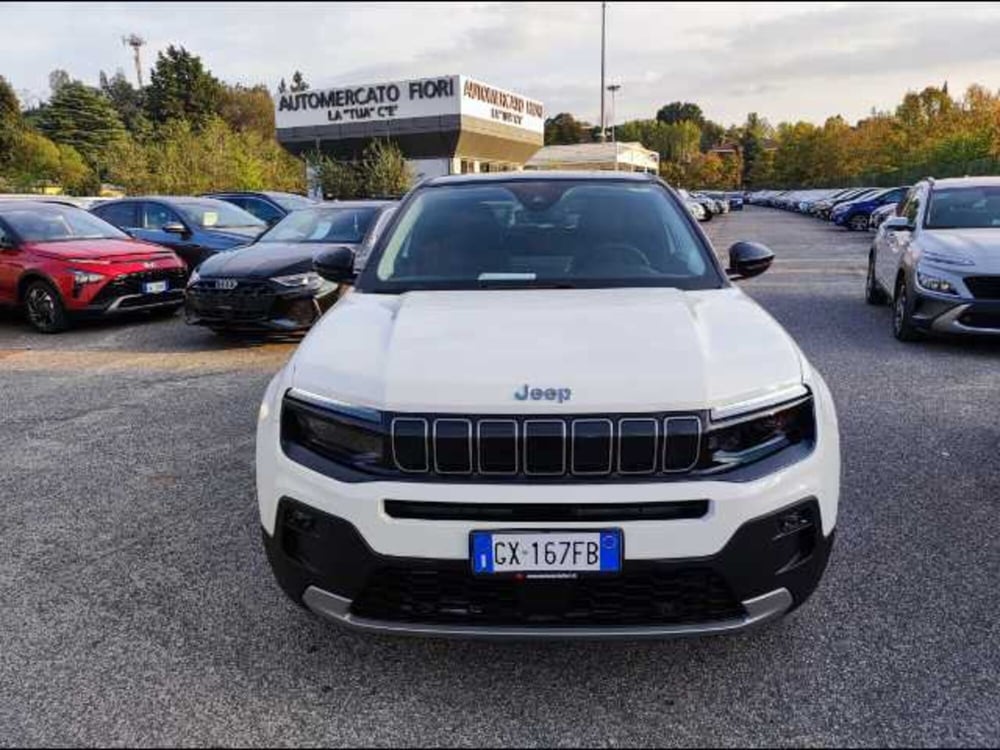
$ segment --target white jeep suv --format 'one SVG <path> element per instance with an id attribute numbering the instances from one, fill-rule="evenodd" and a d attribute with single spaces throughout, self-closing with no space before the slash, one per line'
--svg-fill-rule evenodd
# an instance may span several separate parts
<path id="1" fill-rule="evenodd" d="M 838 425 L 829 389 L 782 328 L 728 279 L 764 272 L 774 255 L 756 243 L 734 244 L 726 272 L 677 194 L 655 177 L 610 173 L 505 173 L 446 177 L 423 182 L 405 198 L 356 280 L 350 248 L 330 249 L 316 258 L 316 270 L 331 281 L 353 281 L 356 287 L 319 321 L 265 391 L 257 437 L 257 487 L 265 547 L 278 582 L 292 599 L 331 621 L 369 631 L 466 637 L 663 637 L 736 631 L 780 616 L 806 601 L 825 569 L 837 519 L 840 466 Z"/>

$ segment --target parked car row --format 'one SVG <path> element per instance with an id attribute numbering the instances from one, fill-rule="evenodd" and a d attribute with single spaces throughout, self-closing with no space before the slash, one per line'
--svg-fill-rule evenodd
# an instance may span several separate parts
<path id="1" fill-rule="evenodd" d="M 701 191 L 689 191 L 685 189 L 678 189 L 678 193 L 693 216 L 699 221 L 711 221 L 713 217 L 720 215 L 727 214 L 732 210 L 743 210 L 743 195 L 738 193 L 727 193 L 716 191 L 709 192 Z"/>
<path id="2" fill-rule="evenodd" d="M 0 200 L 0 305 L 19 307 L 37 330 L 50 334 L 67 329 L 76 319 L 139 312 L 173 314 L 184 305 L 188 322 L 219 330 L 298 332 L 308 329 L 339 295 L 340 286 L 323 281 L 312 269 L 315 254 L 345 244 L 362 260 L 396 203 L 389 201 L 329 203 L 283 201 L 284 216 L 269 228 L 267 222 L 234 204 L 237 199 L 281 194 L 229 194 L 224 201 L 213 197 L 150 196 L 100 202 L 89 211 L 61 200 Z"/>
<path id="3" fill-rule="evenodd" d="M 856 188 L 792 190 L 781 191 L 763 190 L 748 194 L 749 203 L 788 210 L 814 216 L 853 231 L 863 231 L 877 228 L 878 224 L 896 207 L 909 189 L 909 185 L 889 188 L 864 187 Z"/>

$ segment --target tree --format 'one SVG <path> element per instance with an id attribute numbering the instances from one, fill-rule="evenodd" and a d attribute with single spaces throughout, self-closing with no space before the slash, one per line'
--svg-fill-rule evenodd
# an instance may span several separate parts
<path id="1" fill-rule="evenodd" d="M 132 85 L 122 70 L 118 69 L 110 80 L 102 70 L 99 78 L 101 91 L 115 109 L 127 130 L 136 135 L 143 136 L 148 135 L 151 128 L 151 124 L 145 114 L 143 93 Z"/>
<path id="2" fill-rule="evenodd" d="M 156 124 L 162 124 L 172 119 L 189 120 L 197 126 L 204 124 L 208 119 L 217 113 L 222 95 L 222 85 L 203 65 L 201 59 L 184 48 L 171 45 L 166 51 L 158 53 L 156 64 L 152 71 L 146 97 L 147 115 Z"/>
<path id="3" fill-rule="evenodd" d="M 106 165 L 104 158 L 109 145 L 125 136 L 124 126 L 111 104 L 100 92 L 76 80 L 61 86 L 53 96 L 41 116 L 39 127 L 43 134 L 56 143 L 72 146 L 101 178 Z"/>
<path id="4" fill-rule="evenodd" d="M 706 152 L 713 148 L 722 144 L 726 138 L 726 129 L 721 125 L 712 121 L 706 120 L 701 124 L 701 130 L 700 147 L 703 152 Z"/>
<path id="5" fill-rule="evenodd" d="M 753 171 L 755 162 L 763 151 L 764 142 L 771 129 L 769 124 L 755 112 L 751 112 L 747 117 L 746 121 L 742 127 L 739 143 L 743 160 L 743 183 L 749 186 L 748 175 Z"/>
<path id="6" fill-rule="evenodd" d="M 303 75 L 298 69 L 293 73 L 291 85 L 289 89 L 291 93 L 303 92 L 309 90 L 310 86 L 305 80 Z"/>
<path id="7" fill-rule="evenodd" d="M 13 89 L 3 76 L 0 76 L 0 174 L 12 156 L 15 142 L 18 134 L 23 126 L 18 98 Z"/>
<path id="8" fill-rule="evenodd" d="M 587 141 L 590 125 L 576 120 L 571 113 L 559 113 L 545 120 L 544 129 L 544 144 L 549 145 L 562 145 L 575 144 Z"/>
<path id="9" fill-rule="evenodd" d="M 56 69 L 50 72 L 48 79 L 49 81 L 50 92 L 54 96 L 66 85 L 72 82 L 72 79 L 67 71 L 60 69 Z"/>
<path id="10" fill-rule="evenodd" d="M 308 156 L 307 160 L 324 198 L 338 200 L 358 198 L 363 196 L 363 187 L 360 171 L 354 163 L 339 160 L 317 151 Z"/>
<path id="11" fill-rule="evenodd" d="M 697 104 L 686 102 L 675 101 L 660 108 L 656 115 L 656 119 L 667 124 L 674 124 L 682 122 L 691 122 L 700 127 L 705 123 L 705 119 L 702 110 Z"/>
<path id="12" fill-rule="evenodd" d="M 274 138 L 275 132 L 274 103 L 266 86 L 260 85 L 249 88 L 238 84 L 234 86 L 223 85 L 219 109 L 220 116 L 234 129 L 241 132 L 254 131 L 267 138 Z"/>
<path id="13" fill-rule="evenodd" d="M 412 181 L 412 175 L 399 147 L 395 142 L 376 139 L 367 145 L 363 153 L 361 168 L 363 187 L 368 197 L 402 196 L 409 188 Z"/>
<path id="14" fill-rule="evenodd" d="M 77 151 L 70 146 L 63 144 L 58 145 L 33 130 L 23 130 L 18 135 L 13 149 L 3 171 L 7 182 L 13 190 L 28 191 L 45 184 L 58 184 L 68 192 L 78 194 L 93 192 L 96 185 L 96 177 Z"/>

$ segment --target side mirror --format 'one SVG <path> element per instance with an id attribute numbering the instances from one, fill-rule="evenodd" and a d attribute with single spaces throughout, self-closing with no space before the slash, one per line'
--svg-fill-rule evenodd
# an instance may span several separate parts
<path id="1" fill-rule="evenodd" d="M 753 242 L 738 242 L 731 246 L 729 251 L 730 259 L 730 266 L 726 273 L 732 278 L 748 278 L 762 274 L 769 268 L 774 259 L 774 254 L 769 248 L 762 244 Z"/>
<path id="2" fill-rule="evenodd" d="M 161 230 L 168 233 L 182 235 L 188 234 L 187 228 L 182 224 L 178 222 L 171 223 L 168 223 L 162 226 Z"/>
<path id="3" fill-rule="evenodd" d="M 13 241 L 8 237 L 4 235 L 0 235 L 0 251 L 7 251 L 15 249 Z"/>
<path id="4" fill-rule="evenodd" d="M 908 231 L 913 228 L 906 216 L 894 216 L 884 221 L 883 226 L 887 232 Z"/>
<path id="5" fill-rule="evenodd" d="M 318 253 L 315 257 L 313 263 L 314 270 L 323 278 L 329 281 L 337 283 L 352 283 L 355 279 L 355 253 L 352 248 L 345 246 L 336 246 Z"/>

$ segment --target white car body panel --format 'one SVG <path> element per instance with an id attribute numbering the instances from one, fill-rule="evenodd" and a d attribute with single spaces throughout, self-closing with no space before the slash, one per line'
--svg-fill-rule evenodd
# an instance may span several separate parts
<path id="1" fill-rule="evenodd" d="M 820 502 L 824 535 L 835 528 L 840 478 L 839 436 L 834 405 L 825 382 L 808 364 L 785 331 L 739 289 L 697 292 L 658 289 L 429 292 L 393 296 L 352 294 L 336 305 L 308 335 L 292 359 L 270 384 L 261 407 L 257 445 L 257 485 L 262 527 L 272 534 L 279 498 L 288 496 L 353 523 L 374 551 L 387 555 L 462 559 L 468 556 L 469 531 L 506 526 L 482 522 L 401 520 L 389 517 L 382 509 L 384 499 L 580 503 L 710 499 L 711 511 L 699 520 L 622 522 L 627 559 L 698 557 L 718 552 L 742 523 L 814 495 Z M 804 384 L 812 391 L 816 401 L 817 443 L 807 458 L 753 482 L 704 481 L 652 483 L 480 484 L 378 481 L 345 484 L 291 461 L 280 448 L 278 416 L 283 395 L 291 388 L 350 404 L 397 411 L 559 414 L 720 408 Z M 512 392 L 523 384 L 572 388 L 571 401 L 516 401 Z M 552 524 L 518 523 L 519 528 L 543 528 Z M 570 523 L 561 526 L 587 528 L 603 524 Z"/>
<path id="2" fill-rule="evenodd" d="M 522 386 L 571 388 L 572 400 L 561 405 L 562 412 L 639 412 L 715 408 L 801 383 L 802 373 L 798 349 L 780 326 L 743 292 L 735 288 L 695 292 L 633 288 L 586 290 L 502 290 L 412 292 L 401 295 L 352 294 L 333 308 L 313 329 L 294 357 L 292 387 L 325 397 L 382 410 L 475 413 L 548 413 L 554 405 L 547 401 L 517 401 L 511 394 Z"/>

